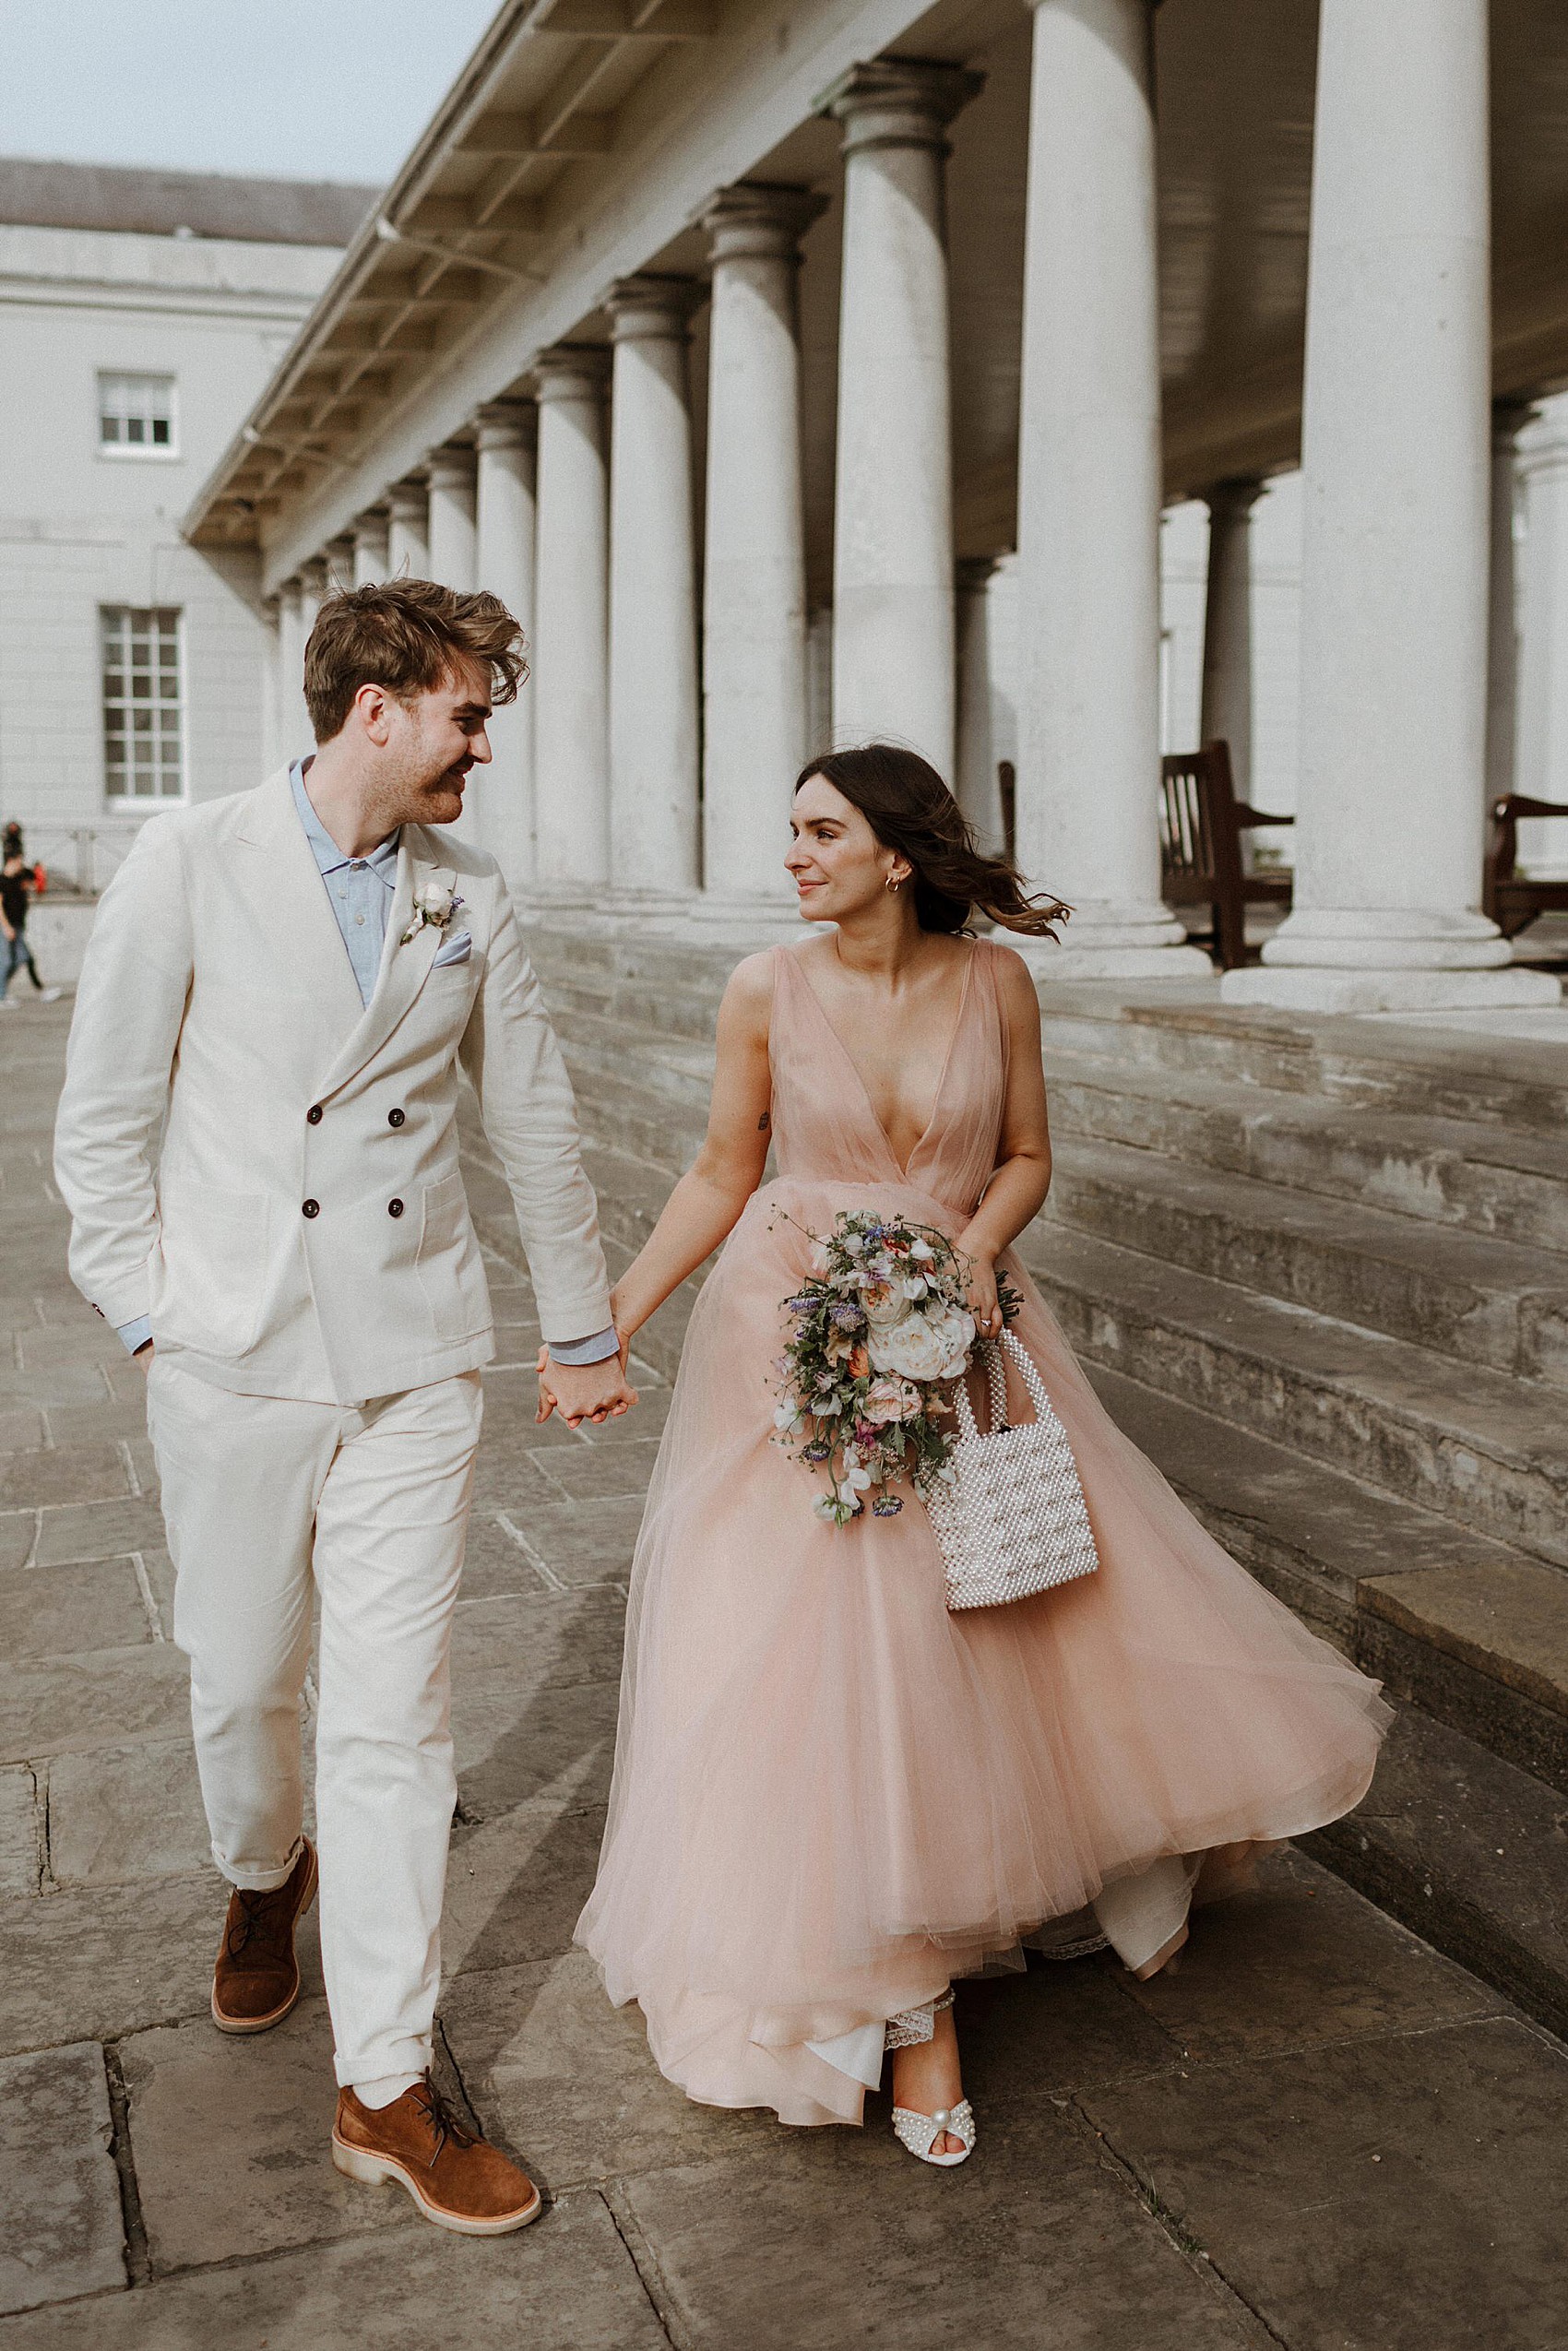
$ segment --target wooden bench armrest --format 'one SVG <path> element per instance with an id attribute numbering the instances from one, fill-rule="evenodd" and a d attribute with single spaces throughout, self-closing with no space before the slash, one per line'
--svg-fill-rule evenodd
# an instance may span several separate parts
<path id="1" fill-rule="evenodd" d="M 1538 817 L 1568 816 L 1568 803 L 1558 803 L 1542 801 L 1526 795 L 1512 794 L 1502 797 L 1492 804 L 1491 815 L 1499 822 Z"/>

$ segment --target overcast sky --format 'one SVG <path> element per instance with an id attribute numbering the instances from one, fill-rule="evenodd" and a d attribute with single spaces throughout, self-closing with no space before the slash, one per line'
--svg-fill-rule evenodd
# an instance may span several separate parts
<path id="1" fill-rule="evenodd" d="M 4 73 L 0 77 L 0 154 L 383 184 L 392 177 L 495 11 L 496 0 L 4 0 Z"/>

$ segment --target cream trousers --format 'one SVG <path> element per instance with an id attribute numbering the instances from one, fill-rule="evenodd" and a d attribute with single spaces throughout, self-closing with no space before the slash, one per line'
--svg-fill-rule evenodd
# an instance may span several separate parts
<path id="1" fill-rule="evenodd" d="M 321 1603 L 315 1787 L 323 1962 L 341 2084 L 422 2072 L 428 2064 L 440 1969 L 439 1930 L 456 1785 L 449 1716 L 448 1633 L 460 1575 L 483 1395 L 477 1371 L 350 1407 L 229 1393 L 156 1359 L 149 1372 L 148 1414 L 175 1575 L 174 1640 L 190 1659 L 194 1740 L 215 1861 L 233 1885 L 264 1889 L 282 1883 L 299 1854 L 303 1824 L 301 1703 L 310 1655 L 313 1590 Z"/>

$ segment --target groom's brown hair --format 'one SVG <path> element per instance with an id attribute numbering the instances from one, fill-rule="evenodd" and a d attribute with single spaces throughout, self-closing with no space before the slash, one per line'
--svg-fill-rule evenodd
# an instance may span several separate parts
<path id="1" fill-rule="evenodd" d="M 404 704 L 446 682 L 458 659 L 470 659 L 489 669 L 493 702 L 511 702 L 527 674 L 524 635 L 518 623 L 499 599 L 488 591 L 458 592 L 431 580 L 403 577 L 332 595 L 322 604 L 305 647 L 303 695 L 317 743 L 326 743 L 341 731 L 361 686 L 376 683 Z"/>

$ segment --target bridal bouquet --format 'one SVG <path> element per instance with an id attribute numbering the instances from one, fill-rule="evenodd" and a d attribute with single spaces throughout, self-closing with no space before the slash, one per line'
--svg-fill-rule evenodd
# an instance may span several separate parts
<path id="1" fill-rule="evenodd" d="M 888 1486 L 904 1476 L 923 1498 L 945 1480 L 953 1440 L 948 1384 L 967 1371 L 976 1327 L 968 1305 L 967 1264 L 941 1230 L 871 1210 L 840 1211 L 828 1239 L 814 1235 L 814 1276 L 783 1303 L 795 1326 L 778 1364 L 777 1442 L 810 1467 L 826 1469 L 829 1486 L 814 1505 L 817 1514 L 842 1527 L 870 1505 L 873 1516 L 893 1516 L 904 1506 Z M 1004 1315 L 1017 1311 L 1015 1292 L 999 1289 Z"/>

